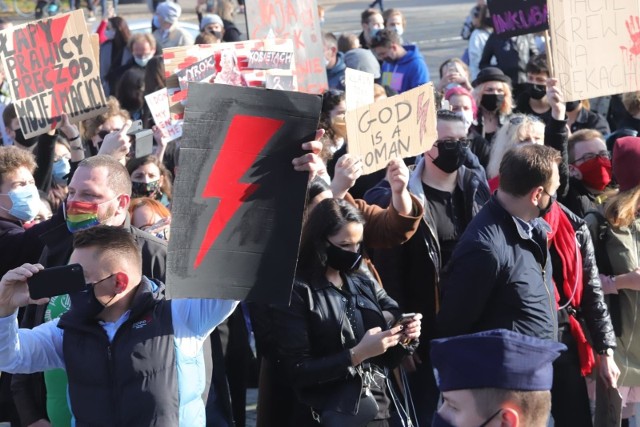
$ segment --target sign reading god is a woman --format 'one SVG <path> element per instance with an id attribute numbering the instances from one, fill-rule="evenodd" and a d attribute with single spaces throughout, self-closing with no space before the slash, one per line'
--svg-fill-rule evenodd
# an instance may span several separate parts
<path id="1" fill-rule="evenodd" d="M 106 102 L 99 74 L 99 67 L 93 51 L 82 10 L 73 12 L 16 26 L 0 32 L 0 55 L 22 131 L 27 138 L 48 132 L 60 123 L 62 113 L 67 113 L 71 120 L 75 122 L 96 116 L 106 111 Z"/>
<path id="2" fill-rule="evenodd" d="M 391 159 L 411 157 L 425 152 L 431 147 L 437 138 L 436 119 L 433 84 L 428 83 L 403 93 L 345 113 L 346 117 L 348 141 L 348 152 L 361 157 L 363 162 L 363 174 L 369 174 L 386 167 Z"/>

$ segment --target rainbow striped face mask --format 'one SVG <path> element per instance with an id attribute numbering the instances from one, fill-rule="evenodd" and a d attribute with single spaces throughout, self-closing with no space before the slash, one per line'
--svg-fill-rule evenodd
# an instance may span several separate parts
<path id="1" fill-rule="evenodd" d="M 87 229 L 100 224 L 98 217 L 99 206 L 115 199 L 115 198 L 101 203 L 85 202 L 77 201 L 65 202 L 65 206 L 64 208 L 67 227 L 71 233 Z"/>

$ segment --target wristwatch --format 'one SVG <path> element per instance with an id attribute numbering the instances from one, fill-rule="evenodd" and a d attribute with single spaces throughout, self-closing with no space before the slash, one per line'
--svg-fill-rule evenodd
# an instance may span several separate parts
<path id="1" fill-rule="evenodd" d="M 606 349 L 598 351 L 598 354 L 604 356 L 613 356 L 614 352 L 612 348 L 606 348 Z"/>

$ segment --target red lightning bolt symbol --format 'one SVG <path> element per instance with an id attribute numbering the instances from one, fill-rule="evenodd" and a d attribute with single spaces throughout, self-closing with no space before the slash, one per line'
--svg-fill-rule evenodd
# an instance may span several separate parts
<path id="1" fill-rule="evenodd" d="M 32 66 L 30 59 L 33 58 L 37 61 L 44 62 L 44 58 L 40 57 L 39 50 L 34 49 L 37 46 L 41 48 L 49 44 L 59 44 L 64 33 L 70 15 L 58 18 L 54 18 L 51 27 L 51 42 L 48 38 L 41 26 L 37 26 L 34 37 L 35 43 L 32 55 L 22 53 L 25 60 L 24 67 L 17 67 L 16 72 L 16 77 L 19 81 L 23 81 L 23 70 L 32 70 L 36 68 Z M 70 74 L 68 67 L 61 69 L 60 74 L 56 73 L 53 65 L 42 74 L 48 75 L 47 79 L 58 82 L 52 87 L 51 117 L 57 117 L 63 112 L 62 109 L 70 88 L 73 83 L 73 79 Z M 28 38 L 33 30 L 27 27 L 21 30 L 25 34 L 22 34 L 18 31 L 14 32 L 14 38 L 13 42 L 15 47 L 19 38 L 23 39 Z M 27 89 L 24 85 L 18 86 L 18 99 L 22 99 L 27 97 Z M 52 122 L 52 128 L 55 128 L 57 121 Z"/>
<path id="2" fill-rule="evenodd" d="M 430 98 L 422 105 L 422 100 L 425 94 L 421 93 L 418 98 L 417 124 L 419 124 L 420 134 L 420 144 L 422 147 L 423 137 L 426 131 L 427 124 L 426 123 L 431 99 Z"/>
<path id="3" fill-rule="evenodd" d="M 229 126 L 228 132 L 217 159 L 212 169 L 202 194 L 203 198 L 217 197 L 221 200 L 209 223 L 196 257 L 194 268 L 198 268 L 208 252 L 237 210 L 246 199 L 257 190 L 258 185 L 238 182 L 253 164 L 256 158 L 278 129 L 283 125 L 284 121 L 261 117 L 238 115 L 233 118 Z"/>

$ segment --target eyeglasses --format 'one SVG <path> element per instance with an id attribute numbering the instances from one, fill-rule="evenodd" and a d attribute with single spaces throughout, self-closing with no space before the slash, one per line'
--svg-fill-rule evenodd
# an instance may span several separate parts
<path id="1" fill-rule="evenodd" d="M 605 159 L 611 159 L 611 155 L 608 150 L 604 150 L 597 153 L 588 153 L 584 155 L 578 159 L 577 159 L 572 163 L 585 162 L 594 159 L 597 157 Z"/>
<path id="2" fill-rule="evenodd" d="M 465 148 L 468 148 L 470 145 L 470 140 L 467 138 L 461 138 L 459 139 L 447 139 L 437 140 L 434 142 L 434 146 L 439 147 L 441 146 L 446 149 L 455 149 L 460 145 Z"/>

